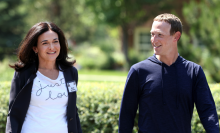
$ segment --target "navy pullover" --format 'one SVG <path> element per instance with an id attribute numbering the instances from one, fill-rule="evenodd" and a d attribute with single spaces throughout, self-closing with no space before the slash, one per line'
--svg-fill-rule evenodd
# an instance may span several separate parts
<path id="1" fill-rule="evenodd" d="M 134 125 L 134 121 L 138 107 L 139 107 L 139 117 L 138 121 L 139 133 L 191 133 L 191 121 L 193 112 L 194 104 L 195 104 L 201 121 L 207 133 L 219 133 L 219 129 L 218 118 L 214 101 L 205 76 L 204 72 L 200 66 L 179 56 L 178 57 L 175 63 L 170 66 L 168 66 L 157 59 L 155 55 L 143 61 L 136 64 L 132 66 L 128 74 L 121 105 L 119 120 L 119 133 L 131 133 Z"/>

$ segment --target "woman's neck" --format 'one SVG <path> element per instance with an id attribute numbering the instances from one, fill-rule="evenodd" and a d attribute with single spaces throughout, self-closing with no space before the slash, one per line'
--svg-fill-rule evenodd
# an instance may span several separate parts
<path id="1" fill-rule="evenodd" d="M 55 62 L 54 63 L 48 62 L 43 63 L 39 62 L 38 70 L 39 69 L 48 70 L 52 70 L 56 69 L 57 70 L 58 69 Z"/>

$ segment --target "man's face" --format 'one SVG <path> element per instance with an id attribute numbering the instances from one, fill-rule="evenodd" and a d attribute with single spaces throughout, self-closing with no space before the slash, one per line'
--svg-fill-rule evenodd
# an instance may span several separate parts
<path id="1" fill-rule="evenodd" d="M 154 21 L 152 25 L 151 32 L 151 42 L 154 49 L 154 53 L 157 55 L 166 56 L 174 52 L 174 50 L 178 50 L 174 47 L 174 36 L 170 35 L 170 33 L 171 25 L 169 23 L 162 21 Z"/>

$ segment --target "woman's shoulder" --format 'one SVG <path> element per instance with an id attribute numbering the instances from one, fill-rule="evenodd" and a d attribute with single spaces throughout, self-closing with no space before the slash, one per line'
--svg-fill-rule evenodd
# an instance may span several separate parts
<path id="1" fill-rule="evenodd" d="M 26 65 L 21 69 L 19 71 L 15 71 L 15 75 L 13 75 L 20 78 L 29 77 L 31 74 L 36 73 L 37 67 L 36 69 L 36 64 L 35 63 L 31 63 L 31 64 Z"/>
<path id="2" fill-rule="evenodd" d="M 76 67 L 72 66 L 66 66 L 60 65 L 60 67 L 63 72 L 68 71 L 72 71 L 77 72 L 77 71 Z"/>

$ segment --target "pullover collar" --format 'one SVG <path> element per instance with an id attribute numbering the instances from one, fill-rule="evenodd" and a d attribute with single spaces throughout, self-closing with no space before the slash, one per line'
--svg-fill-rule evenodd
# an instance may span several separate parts
<path id="1" fill-rule="evenodd" d="M 178 71 L 177 68 L 178 64 L 182 63 L 182 62 L 186 61 L 183 57 L 179 56 L 179 53 L 178 56 L 175 62 L 171 65 L 169 66 L 174 66 L 175 70 L 176 84 L 177 85 L 176 92 L 176 106 L 178 110 L 179 106 L 180 94 L 178 83 L 178 77 L 177 79 L 178 75 Z M 161 65 L 161 73 L 162 89 L 162 100 L 164 101 L 162 101 L 165 106 L 166 104 L 164 97 L 164 92 L 163 94 L 164 89 L 163 80 L 163 67 L 167 66 L 166 64 L 157 59 L 155 53 L 154 55 L 148 58 L 148 60 L 149 60 L 154 63 Z"/>

